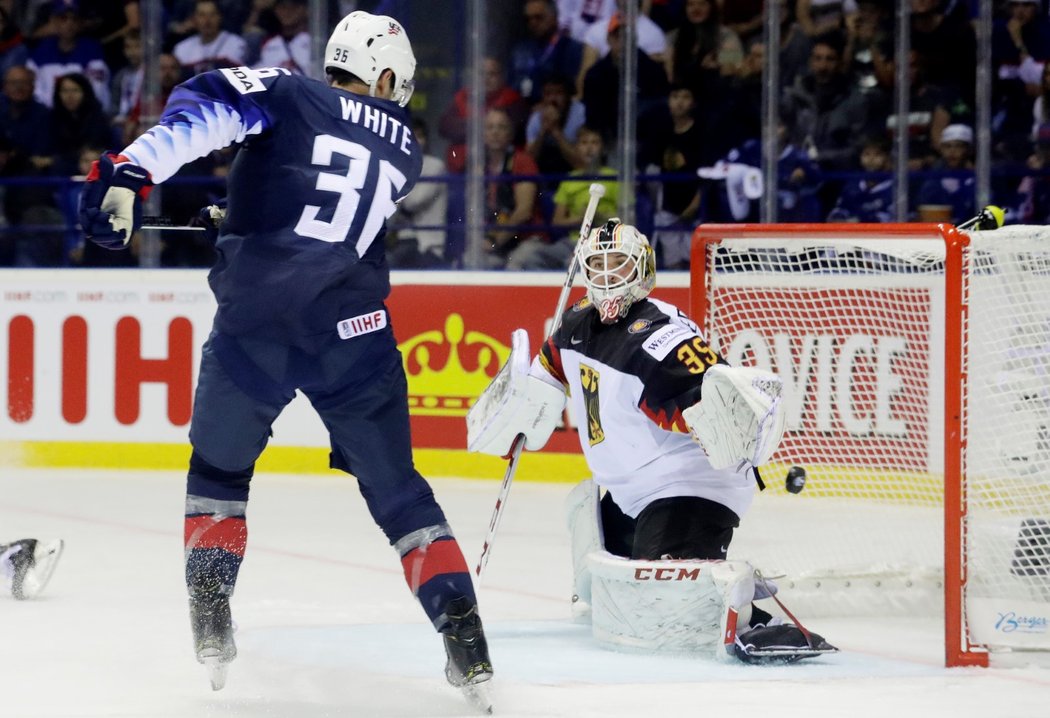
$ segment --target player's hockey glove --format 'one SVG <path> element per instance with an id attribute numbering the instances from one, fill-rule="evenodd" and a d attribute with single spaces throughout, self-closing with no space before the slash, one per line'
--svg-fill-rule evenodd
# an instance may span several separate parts
<path id="1" fill-rule="evenodd" d="M 125 248 L 133 234 L 142 224 L 142 201 L 148 198 L 153 186 L 150 173 L 141 167 L 132 163 L 122 155 L 104 154 L 91 166 L 81 198 L 79 212 L 80 223 L 86 237 L 102 247 L 115 250 Z"/>
<path id="2" fill-rule="evenodd" d="M 193 220 L 192 225 L 203 227 L 205 239 L 212 244 L 215 244 L 218 238 L 219 228 L 222 223 L 225 219 L 227 210 L 227 200 L 223 198 L 216 201 L 215 203 L 202 208 L 199 212 L 197 217 Z"/>

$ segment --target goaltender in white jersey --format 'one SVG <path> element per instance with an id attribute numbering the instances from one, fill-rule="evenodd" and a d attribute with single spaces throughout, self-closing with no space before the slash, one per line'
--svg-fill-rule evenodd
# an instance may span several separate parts
<path id="1" fill-rule="evenodd" d="M 637 229 L 614 218 L 582 240 L 576 255 L 588 294 L 567 311 L 522 378 L 513 373 L 514 354 L 528 342 L 516 335 L 509 382 L 524 399 L 512 410 L 493 412 L 488 432 L 474 428 L 472 450 L 506 454 L 513 437 L 524 433 L 527 450 L 542 448 L 562 411 L 567 393 L 593 481 L 582 482 L 569 496 L 568 509 L 574 561 L 574 613 L 590 616 L 597 639 L 634 647 L 686 649 L 716 645 L 718 654 L 747 660 L 794 660 L 835 650 L 820 637 L 792 624 L 780 623 L 750 602 L 773 591 L 745 561 L 726 561 L 733 533 L 756 493 L 756 468 L 770 459 L 785 431 L 780 378 L 758 369 L 730 367 L 707 343 L 696 325 L 673 305 L 647 297 L 655 284 L 655 256 L 646 238 Z M 676 576 L 676 580 L 649 580 L 656 576 Z"/>

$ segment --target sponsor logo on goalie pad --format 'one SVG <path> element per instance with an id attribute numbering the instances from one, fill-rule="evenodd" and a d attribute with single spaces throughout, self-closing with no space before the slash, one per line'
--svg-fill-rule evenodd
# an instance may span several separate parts
<path id="1" fill-rule="evenodd" d="M 662 361 L 684 338 L 694 336 L 693 332 L 681 326 L 670 324 L 655 331 L 642 345 L 643 349 L 658 361 Z"/>
<path id="2" fill-rule="evenodd" d="M 337 330 L 340 338 L 345 340 L 384 329 L 388 325 L 386 311 L 378 310 L 339 321 L 337 325 Z"/>

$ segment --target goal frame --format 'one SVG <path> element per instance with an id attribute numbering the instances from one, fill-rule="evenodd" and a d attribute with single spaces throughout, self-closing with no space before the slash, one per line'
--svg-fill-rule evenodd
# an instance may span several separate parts
<path id="1" fill-rule="evenodd" d="M 707 334 L 710 328 L 708 314 L 711 278 L 707 270 L 707 250 L 710 245 L 725 239 L 799 238 L 799 241 L 827 238 L 859 239 L 876 237 L 890 241 L 941 240 L 945 250 L 944 281 L 944 533 L 944 633 L 946 666 L 988 666 L 987 647 L 971 643 L 965 613 L 967 504 L 965 476 L 965 458 L 966 439 L 963 421 L 968 344 L 966 340 L 967 308 L 964 289 L 963 254 L 970 241 L 968 235 L 949 223 L 909 223 L 779 224 L 700 224 L 693 233 L 689 298 L 689 313 Z"/>

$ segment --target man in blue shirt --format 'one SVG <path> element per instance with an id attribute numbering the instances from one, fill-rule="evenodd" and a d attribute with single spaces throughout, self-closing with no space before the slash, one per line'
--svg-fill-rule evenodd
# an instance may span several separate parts
<path id="1" fill-rule="evenodd" d="M 199 75 L 174 89 L 159 123 L 117 155 L 103 155 L 89 176 L 81 207 L 81 223 L 90 239 L 109 248 L 123 248 L 141 221 L 141 197 L 188 162 L 234 143 L 243 143 L 228 176 L 228 208 L 219 228 L 216 263 L 208 278 L 219 305 L 211 334 L 204 346 L 190 432 L 192 446 L 185 512 L 186 575 L 197 658 L 208 666 L 216 690 L 224 684 L 226 666 L 235 656 L 229 605 L 246 544 L 246 505 L 255 462 L 267 444 L 273 422 L 299 389 L 311 402 L 331 434 L 331 466 L 354 474 L 372 515 L 400 556 L 409 586 L 444 639 L 449 659 L 445 672 L 451 684 L 478 691 L 493 674 L 470 577 L 463 555 L 426 480 L 413 468 L 405 375 L 384 302 L 391 289 L 383 242 L 386 221 L 420 176 L 422 154 L 405 107 L 412 92 L 415 60 L 403 27 L 392 18 L 354 11 L 338 24 L 325 49 L 330 85 L 278 68 L 227 68 Z"/>

